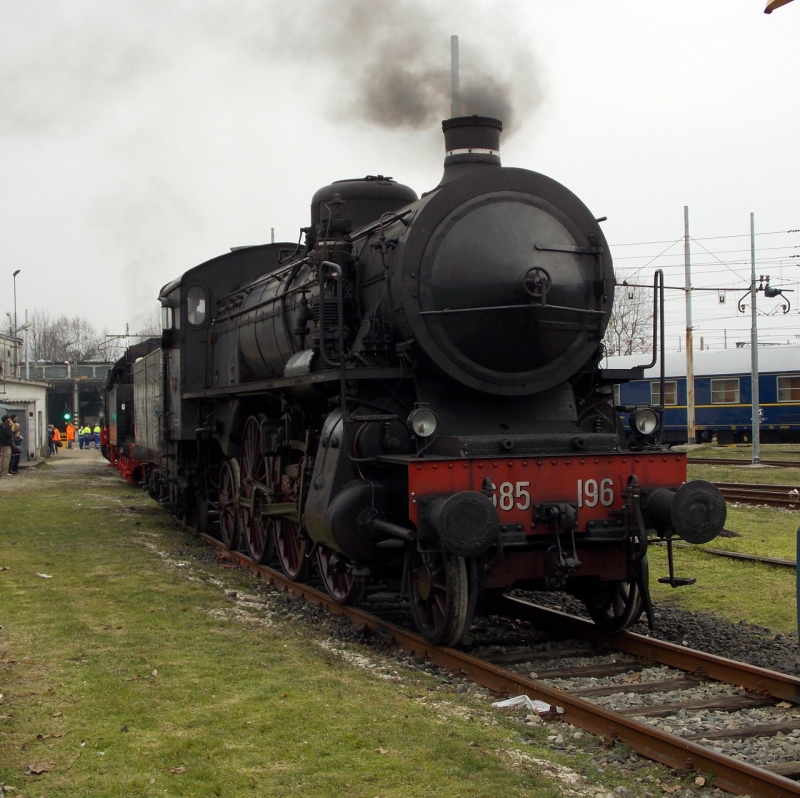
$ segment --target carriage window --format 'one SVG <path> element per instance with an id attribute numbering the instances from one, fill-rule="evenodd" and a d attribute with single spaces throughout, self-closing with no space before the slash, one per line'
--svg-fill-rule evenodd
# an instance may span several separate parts
<path id="1" fill-rule="evenodd" d="M 193 286 L 187 292 L 187 320 L 190 325 L 198 326 L 204 323 L 206 318 L 206 291 L 200 286 Z"/>
<path id="2" fill-rule="evenodd" d="M 677 405 L 677 381 L 665 381 L 664 386 L 664 396 L 665 398 L 663 406 L 673 406 Z M 660 380 L 651 383 L 651 404 L 655 406 L 661 406 L 660 387 Z"/>
<path id="3" fill-rule="evenodd" d="M 740 400 L 739 385 L 739 378 L 731 379 L 711 379 L 711 404 L 738 404 Z"/>
<path id="4" fill-rule="evenodd" d="M 777 376 L 777 402 L 796 402 L 800 401 L 800 375 L 793 375 L 789 376 Z"/>
<path id="5" fill-rule="evenodd" d="M 174 324 L 173 311 L 172 307 L 162 306 L 162 329 L 167 330 L 172 329 Z"/>

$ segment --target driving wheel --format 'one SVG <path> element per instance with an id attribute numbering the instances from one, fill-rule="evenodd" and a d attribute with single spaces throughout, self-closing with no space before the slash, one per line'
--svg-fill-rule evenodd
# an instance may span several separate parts
<path id="1" fill-rule="evenodd" d="M 281 569 L 288 578 L 293 581 L 303 581 L 307 578 L 309 571 L 309 561 L 306 556 L 308 545 L 307 540 L 298 523 L 290 519 L 278 517 L 274 519 L 274 537 L 276 550 Z"/>
<path id="2" fill-rule="evenodd" d="M 318 545 L 316 551 L 316 557 L 320 575 L 327 591 L 337 603 L 348 605 L 356 605 L 363 599 L 366 589 L 366 581 L 354 576 L 349 563 L 345 558 L 324 545 Z"/>
<path id="3" fill-rule="evenodd" d="M 407 555 L 410 559 L 408 566 L 408 590 L 412 614 L 416 625 L 423 637 L 432 644 L 450 646 L 456 644 L 462 637 L 466 629 L 468 613 L 468 578 L 465 558 L 439 550 L 421 550 L 410 546 Z"/>
<path id="4" fill-rule="evenodd" d="M 236 509 L 236 498 L 240 485 L 240 471 L 238 462 L 233 459 L 223 463 L 220 470 L 219 487 L 219 519 L 221 540 L 229 550 L 234 550 L 239 546 L 240 538 L 238 516 Z"/>
<path id="5" fill-rule="evenodd" d="M 624 580 L 603 582 L 597 579 L 597 583 L 589 594 L 582 597 L 583 602 L 590 616 L 598 628 L 604 633 L 613 634 L 621 631 L 636 622 L 644 608 L 639 587 L 636 581 L 628 581 Z"/>
<path id="6" fill-rule="evenodd" d="M 264 505 L 268 502 L 267 495 L 264 489 L 267 485 L 266 462 L 261 445 L 261 427 L 257 418 L 251 416 L 246 422 L 243 435 L 241 455 L 241 482 L 239 492 L 239 504 L 241 528 L 248 553 L 255 563 L 265 563 L 270 559 L 272 552 L 272 539 L 270 525 L 264 521 L 261 512 Z"/>

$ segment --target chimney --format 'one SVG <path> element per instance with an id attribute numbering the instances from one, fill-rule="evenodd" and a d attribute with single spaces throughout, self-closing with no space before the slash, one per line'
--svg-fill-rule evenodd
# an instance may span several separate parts
<path id="1" fill-rule="evenodd" d="M 499 151 L 500 135 L 502 128 L 502 121 L 493 118 L 474 115 L 465 117 L 457 117 L 442 121 L 442 126 L 444 134 L 446 155 L 444 163 L 444 172 L 440 185 L 447 183 L 477 169 L 501 166 Z"/>

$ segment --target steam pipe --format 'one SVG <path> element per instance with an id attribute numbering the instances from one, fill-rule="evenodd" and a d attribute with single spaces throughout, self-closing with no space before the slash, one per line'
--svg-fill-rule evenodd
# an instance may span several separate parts
<path id="1" fill-rule="evenodd" d="M 325 347 L 323 319 L 325 314 L 324 299 L 324 288 L 323 284 L 325 270 L 329 270 L 335 275 L 337 282 L 337 299 L 339 350 L 339 364 L 329 363 L 339 367 L 340 392 L 340 403 L 343 421 L 342 436 L 345 451 L 347 451 L 347 439 L 346 379 L 345 370 L 346 360 L 344 348 L 343 311 L 343 275 L 341 267 L 337 264 L 330 261 L 322 261 L 320 266 L 320 352 L 325 362 L 330 362 L 325 356 Z"/>
<path id="2" fill-rule="evenodd" d="M 457 35 L 451 35 L 451 117 L 461 117 L 460 77 L 459 74 L 459 44 Z"/>

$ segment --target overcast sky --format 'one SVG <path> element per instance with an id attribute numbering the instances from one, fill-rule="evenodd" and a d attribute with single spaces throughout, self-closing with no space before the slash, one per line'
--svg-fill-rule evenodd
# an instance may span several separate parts
<path id="1" fill-rule="evenodd" d="M 449 34 L 460 35 L 463 84 L 471 89 L 472 110 L 504 115 L 503 164 L 541 171 L 574 191 L 604 223 L 617 269 L 649 282 L 656 267 L 665 268 L 667 285 L 683 285 L 683 207 L 689 205 L 694 285 L 748 289 L 750 212 L 755 212 L 758 272 L 772 275 L 772 284 L 795 289 L 800 276 L 800 231 L 800 155 L 797 147 L 800 100 L 800 1 L 763 15 L 764 0 L 602 0 L 529 0 L 516 6 L 507 2 L 409 0 L 0 0 L 0 234 L 2 238 L 0 309 L 11 312 L 14 269 L 20 325 L 26 309 L 81 315 L 113 334 L 138 329 L 149 315 L 160 287 L 187 269 L 235 246 L 276 240 L 296 241 L 314 190 L 336 179 L 380 173 L 390 175 L 421 193 L 439 183 L 443 154 L 440 121 L 448 116 Z M 721 305 L 717 291 L 694 294 L 695 339 L 716 347 L 749 337 L 750 316 L 736 313 L 736 292 Z M 800 318 L 793 307 L 791 315 L 760 317 L 761 339 L 800 342 Z M 683 292 L 668 291 L 668 343 L 676 349 L 685 324 Z M 760 296 L 760 308 L 774 311 L 779 303 Z"/>

